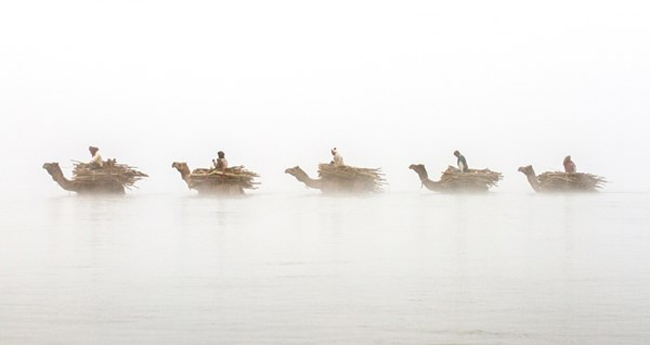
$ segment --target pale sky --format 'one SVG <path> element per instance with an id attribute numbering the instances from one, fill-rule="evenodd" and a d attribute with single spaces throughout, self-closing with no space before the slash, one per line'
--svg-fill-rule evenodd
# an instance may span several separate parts
<path id="1" fill-rule="evenodd" d="M 518 166 L 533 164 L 537 171 L 560 170 L 563 156 L 571 154 L 579 169 L 611 179 L 606 191 L 650 191 L 646 177 L 650 102 L 650 2 L 640 1 L 326 1 L 0 1 L 0 150 L 7 172 L 0 185 L 7 194 L 25 192 L 47 195 L 64 193 L 40 167 L 46 161 L 59 161 L 69 177 L 72 159 L 89 160 L 87 145 L 100 146 L 104 157 L 135 165 L 151 175 L 137 193 L 187 192 L 177 172 L 170 168 L 172 161 L 187 161 L 191 167 L 207 166 L 218 150 L 225 150 L 232 165 L 242 164 L 262 174 L 262 192 L 303 191 L 304 187 L 282 171 L 298 164 L 313 176 L 319 161 L 330 161 L 329 148 L 337 146 L 349 165 L 384 168 L 392 192 L 421 192 L 418 177 L 406 167 L 412 163 L 425 163 L 432 178 L 455 160 L 451 152 L 461 149 L 473 169 L 487 167 L 504 173 L 505 179 L 494 192 L 532 191 L 524 176 L 516 171 Z"/>

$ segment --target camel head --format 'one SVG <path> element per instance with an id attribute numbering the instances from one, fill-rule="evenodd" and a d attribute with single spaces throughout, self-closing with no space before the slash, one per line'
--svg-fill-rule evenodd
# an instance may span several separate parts
<path id="1" fill-rule="evenodd" d="M 63 174 L 61 169 L 58 163 L 57 162 L 54 162 L 50 163 L 46 163 L 42 166 L 53 178 L 56 176 L 62 176 Z"/>
<path id="2" fill-rule="evenodd" d="M 322 189 L 322 181 L 319 179 L 315 180 L 310 177 L 307 173 L 298 166 L 294 166 L 296 167 L 289 168 L 285 170 L 285 173 L 289 174 L 293 176 L 300 182 L 304 183 L 307 188 Z"/>
<path id="3" fill-rule="evenodd" d="M 285 173 L 289 174 L 293 176 L 297 179 L 302 182 L 310 181 L 311 179 L 306 172 L 299 167 L 300 166 L 294 166 L 296 167 L 289 168 L 285 170 Z"/>
<path id="4" fill-rule="evenodd" d="M 174 168 L 175 168 L 180 171 L 182 170 L 189 169 L 187 163 L 183 162 L 173 162 L 171 167 Z"/>
<path id="5" fill-rule="evenodd" d="M 191 173 L 187 163 L 183 162 L 173 162 L 172 167 L 173 168 L 177 169 L 181 174 L 181 175 L 184 179 L 185 177 L 190 175 Z"/>
<path id="6" fill-rule="evenodd" d="M 296 177 L 299 175 L 303 175 L 304 173 L 304 171 L 298 166 L 294 166 L 296 167 L 288 168 L 285 171 L 286 174 L 289 174 Z"/>
<path id="7" fill-rule="evenodd" d="M 529 166 L 523 166 L 518 168 L 518 171 L 523 173 L 524 175 L 529 176 L 535 176 L 535 173 L 533 168 L 532 165 L 527 165 Z"/>
<path id="8" fill-rule="evenodd" d="M 411 164 L 409 167 L 409 169 L 414 170 L 418 175 L 421 181 L 427 180 L 428 178 L 428 173 L 424 165 L 422 164 Z"/>

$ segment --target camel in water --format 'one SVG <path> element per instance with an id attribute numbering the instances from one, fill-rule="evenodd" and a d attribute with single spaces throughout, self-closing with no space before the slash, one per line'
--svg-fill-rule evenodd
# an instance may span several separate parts
<path id="1" fill-rule="evenodd" d="M 593 192 L 602 188 L 607 181 L 603 178 L 595 175 L 584 173 L 546 172 L 540 175 L 536 175 L 534 168 L 530 165 L 521 167 L 517 170 L 523 173 L 532 187 L 537 192 Z"/>
<path id="2" fill-rule="evenodd" d="M 183 180 L 185 181 L 189 189 L 193 189 L 202 195 L 243 195 L 245 189 L 256 189 L 259 183 L 254 181 L 255 178 L 260 176 L 255 173 L 240 167 L 227 168 L 224 172 L 216 169 L 196 169 L 192 172 L 185 162 L 173 162 L 172 167 L 179 171 Z"/>
<path id="3" fill-rule="evenodd" d="M 124 165 L 117 165 L 114 160 L 108 160 L 104 168 L 96 169 L 90 169 L 88 164 L 79 163 L 75 165 L 74 177 L 70 180 L 65 177 L 58 163 L 54 162 L 50 163 L 46 163 L 42 166 L 51 176 L 53 180 L 59 184 L 64 190 L 81 194 L 125 194 L 125 188 L 131 188 L 137 180 L 148 176 L 145 174 Z"/>
<path id="4" fill-rule="evenodd" d="M 305 184 L 306 187 L 319 190 L 325 194 L 345 194 L 374 193 L 382 191 L 382 185 L 385 183 L 380 169 L 373 169 L 359 168 L 348 166 L 338 166 L 323 163 L 319 165 L 319 179 L 312 179 L 305 171 L 298 166 L 286 169 L 285 173 L 293 176 L 299 181 Z"/>
<path id="5" fill-rule="evenodd" d="M 495 172 L 488 169 L 480 170 L 470 169 L 469 171 L 462 173 L 457 169 L 450 167 L 443 173 L 439 181 L 434 181 L 429 179 L 427 170 L 423 164 L 413 164 L 408 167 L 417 173 L 423 186 L 430 191 L 448 193 L 471 192 L 487 192 L 491 187 L 496 186 L 497 182 L 502 179 L 501 173 Z"/>

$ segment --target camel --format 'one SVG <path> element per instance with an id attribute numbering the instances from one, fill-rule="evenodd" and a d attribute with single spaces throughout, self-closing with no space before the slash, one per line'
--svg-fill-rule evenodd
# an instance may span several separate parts
<path id="1" fill-rule="evenodd" d="M 528 165 L 519 168 L 518 171 L 524 174 L 535 192 L 594 192 L 601 188 L 606 181 L 604 178 L 595 175 L 584 173 L 547 172 L 537 176 L 532 166 Z"/>
<path id="2" fill-rule="evenodd" d="M 444 172 L 440 181 L 434 181 L 429 179 L 427 170 L 423 164 L 411 164 L 408 169 L 414 170 L 419 177 L 422 185 L 431 191 L 446 193 L 471 192 L 486 192 L 502 178 L 500 173 L 490 171 L 489 169 L 479 170 L 471 170 L 465 173 L 461 173 L 452 167 L 450 167 Z"/>
<path id="3" fill-rule="evenodd" d="M 312 178 L 302 169 L 298 166 L 286 169 L 285 173 L 293 176 L 299 181 L 305 184 L 306 188 L 316 189 L 325 194 L 369 193 L 381 191 L 380 185 L 381 181 L 377 179 L 368 177 L 369 175 L 365 177 L 352 178 L 348 178 L 327 174 L 322 174 L 323 169 L 321 169 L 321 176 L 317 179 Z M 342 169 L 357 169 L 362 170 L 359 168 L 345 167 Z M 362 169 L 369 171 L 379 171 L 372 169 Z"/>
<path id="4" fill-rule="evenodd" d="M 52 177 L 52 179 L 60 185 L 64 190 L 81 194 L 124 194 L 125 190 L 124 185 L 119 182 L 120 181 L 102 179 L 94 181 L 68 180 L 64 175 L 58 163 L 56 161 L 51 163 L 45 163 L 43 167 Z"/>
<path id="5" fill-rule="evenodd" d="M 199 194 L 206 195 L 244 195 L 244 189 L 255 189 L 256 182 L 252 181 L 254 177 L 259 177 L 255 173 L 245 170 L 241 167 L 231 168 L 227 169 L 226 172 L 220 172 L 213 169 L 196 169 L 192 172 L 186 162 L 174 162 L 171 166 L 180 172 L 182 178 L 186 183 L 189 189 L 195 189 Z"/>

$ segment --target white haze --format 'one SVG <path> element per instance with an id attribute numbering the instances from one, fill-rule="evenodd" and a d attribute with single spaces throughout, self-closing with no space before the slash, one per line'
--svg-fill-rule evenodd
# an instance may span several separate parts
<path id="1" fill-rule="evenodd" d="M 329 147 L 338 146 L 349 165 L 384 167 L 392 191 L 419 191 L 419 181 L 407 168 L 410 163 L 426 163 L 432 176 L 454 162 L 453 149 L 464 151 L 472 167 L 489 167 L 506 175 L 498 191 L 531 191 L 517 167 L 533 163 L 537 171 L 560 169 L 562 157 L 571 153 L 579 169 L 608 177 L 608 191 L 650 191 L 645 179 L 647 165 L 650 64 L 649 4 L 643 1 L 392 1 L 109 1 L 1 1 L 0 6 L 0 152 L 6 172 L 0 183 L 5 195 L 63 193 L 39 166 L 46 161 L 60 161 L 69 176 L 70 159 L 88 159 L 87 145 L 99 145 L 104 156 L 135 165 L 151 175 L 137 193 L 187 192 L 177 173 L 169 167 L 174 160 L 187 161 L 191 167 L 206 166 L 219 150 L 225 150 L 232 164 L 242 164 L 262 174 L 263 192 L 302 191 L 304 187 L 282 172 L 288 167 L 300 165 L 313 176 L 317 162 L 329 160 Z"/>

